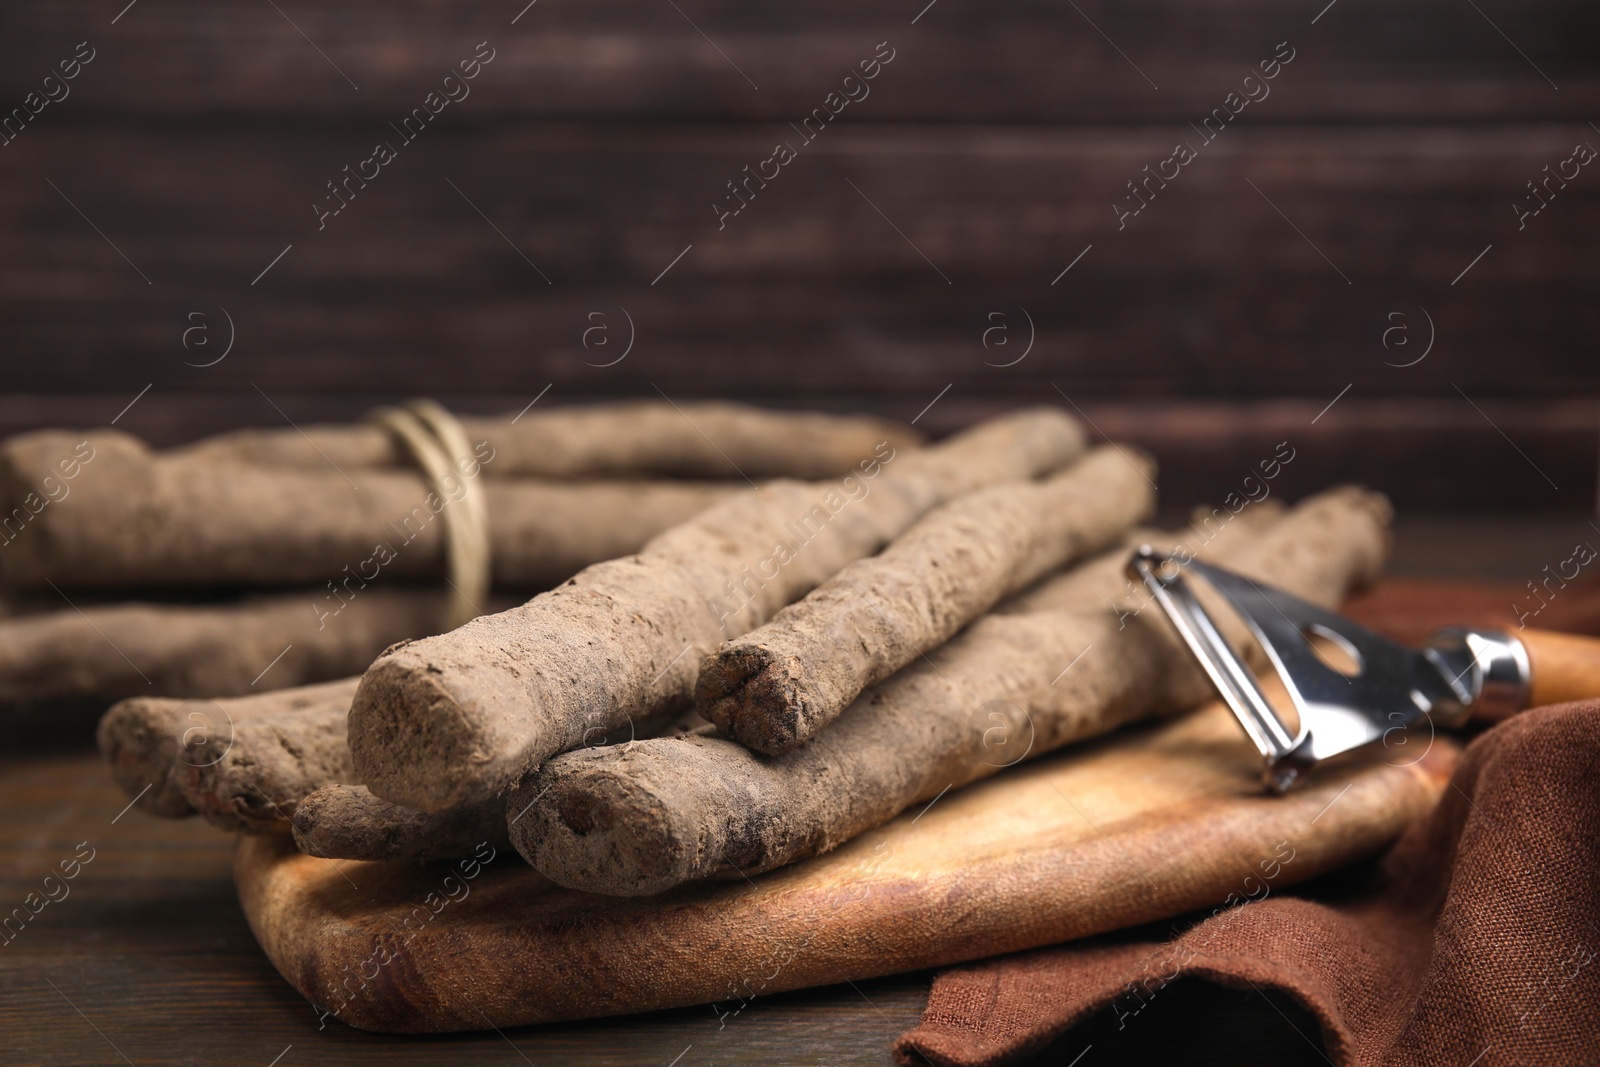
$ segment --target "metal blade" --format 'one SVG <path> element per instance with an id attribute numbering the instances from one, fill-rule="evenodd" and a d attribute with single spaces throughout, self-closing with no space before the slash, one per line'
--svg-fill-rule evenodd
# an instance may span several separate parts
<path id="1" fill-rule="evenodd" d="M 1319 760 L 1383 738 L 1385 734 L 1418 721 L 1440 703 L 1459 699 L 1427 656 L 1396 643 L 1348 619 L 1281 591 L 1196 560 L 1188 566 L 1203 575 L 1243 618 L 1285 684 L 1304 727 L 1310 729 L 1312 757 Z M 1359 671 L 1349 676 L 1324 664 L 1305 638 L 1308 632 L 1340 645 L 1355 661 Z"/>
<path id="2" fill-rule="evenodd" d="M 1459 709 L 1467 692 L 1447 676 L 1455 664 L 1406 648 L 1348 619 L 1292 595 L 1224 569 L 1194 559 L 1182 564 L 1144 547 L 1136 553 L 1129 570 L 1144 580 L 1262 753 L 1268 765 L 1267 782 L 1280 791 L 1288 788 L 1301 770 L 1318 761 L 1381 740 L 1395 749 L 1409 744 L 1407 729 L 1425 719 L 1434 708 Z M 1183 570 L 1198 572 L 1241 617 L 1278 673 L 1299 716 L 1300 729 L 1294 738 L 1264 699 L 1241 655 L 1224 641 L 1214 623 L 1184 583 Z M 1325 664 L 1307 641 L 1308 633 L 1341 647 L 1357 668 L 1348 675 Z"/>

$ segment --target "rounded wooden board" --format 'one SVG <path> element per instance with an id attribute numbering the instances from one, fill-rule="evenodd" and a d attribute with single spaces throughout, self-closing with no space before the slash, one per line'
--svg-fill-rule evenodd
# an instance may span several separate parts
<path id="1" fill-rule="evenodd" d="M 1457 743 L 1440 736 L 1420 754 L 1376 748 L 1323 765 L 1288 797 L 1265 795 L 1259 787 L 1259 759 L 1226 709 L 1214 703 L 1171 721 L 1134 728 L 1004 771 L 991 779 L 942 795 L 831 853 L 756 877 L 689 886 L 652 898 L 608 898 L 557 888 L 506 850 L 486 865 L 335 862 L 299 854 L 285 837 L 241 837 L 234 873 L 243 909 L 258 941 L 286 979 L 321 1010 L 359 1028 L 396 1033 L 483 1029 L 720 1002 L 730 1011 L 754 995 L 961 962 L 1148 922 L 1237 898 L 1253 898 L 1373 854 L 1434 805 L 1460 753 Z"/>

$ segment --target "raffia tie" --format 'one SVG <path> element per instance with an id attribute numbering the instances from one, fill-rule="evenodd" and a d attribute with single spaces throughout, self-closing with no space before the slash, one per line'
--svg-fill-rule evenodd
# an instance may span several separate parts
<path id="1" fill-rule="evenodd" d="M 367 420 L 393 433 L 422 471 L 429 490 L 445 502 L 441 510 L 447 581 L 453 592 L 445 607 L 444 628 L 453 630 L 479 615 L 490 588 L 491 562 L 485 490 L 476 476 L 468 477 L 466 472 L 480 466 L 459 421 L 441 405 L 429 399 L 415 399 L 397 408 L 380 408 L 369 415 Z M 452 481 L 465 487 L 459 499 L 453 499 Z"/>

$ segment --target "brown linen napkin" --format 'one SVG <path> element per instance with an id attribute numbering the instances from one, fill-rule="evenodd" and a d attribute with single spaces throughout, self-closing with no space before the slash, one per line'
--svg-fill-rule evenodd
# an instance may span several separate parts
<path id="1" fill-rule="evenodd" d="M 1073 1025 L 1108 1007 L 1123 1025 L 1137 1025 L 1137 1015 L 1161 990 L 1184 975 L 1289 995 L 1317 1018 L 1327 1052 L 1340 1067 L 1592 1063 L 1600 1054 L 1600 786 L 1600 700 L 1524 712 L 1481 735 L 1469 747 L 1438 809 L 1407 832 L 1383 858 L 1336 887 L 1321 882 L 1214 913 L 1169 942 L 1067 944 L 951 969 L 937 976 L 921 1024 L 898 1040 L 894 1053 L 901 1064 L 993 1065 L 1039 1050 Z M 1395 594 L 1411 605 L 1426 599 L 1426 588 L 1412 582 Z M 1494 621 L 1473 617 L 1459 598 L 1448 598 L 1460 622 Z M 1359 612 L 1370 626 L 1384 615 L 1368 602 Z"/>

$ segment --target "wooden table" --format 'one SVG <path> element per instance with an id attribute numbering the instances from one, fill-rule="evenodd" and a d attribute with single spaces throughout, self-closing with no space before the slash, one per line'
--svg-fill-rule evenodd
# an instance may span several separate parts
<path id="1" fill-rule="evenodd" d="M 730 1064 L 887 1064 L 892 1039 L 918 1022 L 931 975 L 917 974 L 762 998 L 724 1021 L 707 1006 L 577 1024 L 429 1038 L 402 1038 L 360 1033 L 330 1019 L 321 1030 L 315 1012 L 276 973 L 258 949 L 239 911 L 230 874 L 231 840 L 197 821 L 160 821 L 131 810 L 87 744 L 89 722 L 64 725 L 53 745 L 35 740 L 19 752 L 11 741 L 0 761 L 0 917 L 19 907 L 61 860 L 95 851 L 63 898 L 45 905 L 8 943 L 0 939 L 0 1064 L 215 1064 L 290 1067 L 312 1064 L 633 1064 L 690 1067 Z M 1292 1064 L 1325 1062 L 1310 1018 L 1287 1002 L 1195 983 L 1179 983 L 1126 1031 L 1104 1016 L 1066 1034 L 1035 1061 L 1091 1067 L 1151 1062 Z M 1399 525 L 1395 571 L 1517 581 L 1535 574 L 1588 528 L 1583 517 L 1558 517 L 1527 522 L 1419 519 Z"/>

